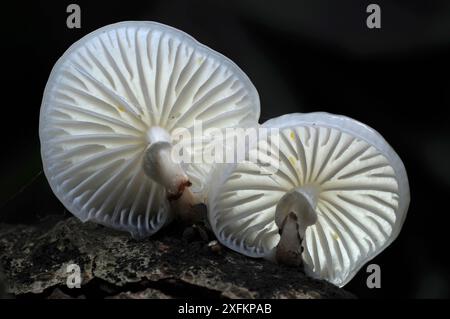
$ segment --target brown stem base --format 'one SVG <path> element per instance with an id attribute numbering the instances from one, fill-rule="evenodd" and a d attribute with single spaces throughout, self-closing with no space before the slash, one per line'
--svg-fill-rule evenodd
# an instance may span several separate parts
<path id="1" fill-rule="evenodd" d="M 280 233 L 280 240 L 277 246 L 275 258 L 278 263 L 290 266 L 297 267 L 302 266 L 303 263 L 302 258 L 302 239 L 299 234 L 298 228 L 297 217 L 293 212 L 288 214 L 283 222 Z"/>
<path id="2" fill-rule="evenodd" d="M 194 224 L 203 220 L 204 219 L 204 215 L 203 211 L 200 206 L 200 202 L 198 198 L 194 195 L 189 187 L 192 183 L 188 182 L 180 187 L 180 191 L 179 195 L 174 197 L 169 195 L 168 198 L 172 209 L 175 213 L 178 219 L 184 223 L 189 224 Z"/>

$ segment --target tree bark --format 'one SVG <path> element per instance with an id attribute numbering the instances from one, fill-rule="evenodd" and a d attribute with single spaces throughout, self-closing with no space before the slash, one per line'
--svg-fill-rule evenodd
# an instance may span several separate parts
<path id="1" fill-rule="evenodd" d="M 262 260 L 249 258 L 229 250 L 213 242 L 208 243 L 192 229 L 181 236 L 182 230 L 172 227 L 154 237 L 138 241 L 133 239 L 127 234 L 89 223 L 83 224 L 74 217 L 61 220 L 47 220 L 35 225 L 16 225 L 0 224 L 0 263 L 3 267 L 7 293 L 12 297 L 23 298 L 175 298 L 183 297 L 203 298 L 353 298 L 351 294 L 326 282 L 308 278 L 300 269 L 281 266 Z M 80 268 L 81 288 L 68 288 L 67 279 L 71 274 L 66 271 L 69 264 L 77 264 Z"/>

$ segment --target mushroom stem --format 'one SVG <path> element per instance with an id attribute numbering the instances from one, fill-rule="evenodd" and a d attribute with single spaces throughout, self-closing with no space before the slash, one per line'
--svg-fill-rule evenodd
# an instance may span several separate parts
<path id="1" fill-rule="evenodd" d="M 299 234 L 299 227 L 296 214 L 291 211 L 284 220 L 282 228 L 280 230 L 280 240 L 276 248 L 276 261 L 279 263 L 291 266 L 300 266 L 302 263 L 301 255 L 302 251 L 301 247 L 302 239 Z"/>
<path id="2" fill-rule="evenodd" d="M 172 208 L 177 214 L 180 219 L 191 222 L 197 219 L 193 214 L 193 207 L 199 203 L 199 199 L 194 195 L 190 189 L 191 183 L 188 177 L 179 163 L 175 162 L 172 157 L 172 147 L 171 138 L 167 131 L 159 127 L 151 127 L 147 134 L 149 145 L 145 151 L 144 155 L 143 168 L 146 175 L 150 178 L 164 187 L 167 193 L 167 198 L 171 203 Z"/>
<path id="3" fill-rule="evenodd" d="M 307 227 L 314 224 L 317 220 L 317 215 L 315 211 L 317 203 L 318 189 L 313 186 L 303 186 L 292 190 L 284 195 L 277 204 L 275 216 L 275 220 L 280 232 L 280 240 L 276 248 L 276 252 L 275 257 L 277 262 L 292 266 L 300 266 L 302 263 L 301 253 L 302 255 L 302 244 Z"/>

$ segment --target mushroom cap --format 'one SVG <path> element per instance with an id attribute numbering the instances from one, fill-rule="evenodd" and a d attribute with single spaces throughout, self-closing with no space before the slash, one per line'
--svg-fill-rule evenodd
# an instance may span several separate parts
<path id="1" fill-rule="evenodd" d="M 137 22 L 129 21 L 106 26 L 87 35 L 70 47 L 54 66 L 45 89 L 40 114 L 39 132 L 44 172 L 53 191 L 66 208 L 83 221 L 91 220 L 121 230 L 126 230 L 139 237 L 153 234 L 172 218 L 164 188 L 147 177 L 142 168 L 143 153 L 148 143 L 147 131 L 151 127 L 161 127 L 171 134 L 177 128 L 193 129 L 194 121 L 202 121 L 203 128 L 214 127 L 221 128 L 238 126 L 243 127 L 254 125 L 258 121 L 260 110 L 258 93 L 246 75 L 229 59 L 198 42 L 186 33 L 165 25 L 153 22 Z M 183 163 L 195 191 L 202 192 L 206 175 L 212 166 L 199 163 Z"/>
<path id="2" fill-rule="evenodd" d="M 278 138 L 279 146 L 261 141 L 251 150 L 263 156 L 268 148 L 280 147 L 271 157 L 280 164 L 277 171 L 265 174 L 260 164 L 247 161 L 235 164 L 217 166 L 213 174 L 215 183 L 211 185 L 208 197 L 209 221 L 218 239 L 225 245 L 248 256 L 272 259 L 280 238 L 275 221 L 275 212 L 280 199 L 290 190 L 300 187 L 316 187 L 318 195 L 316 208 L 317 222 L 306 229 L 302 257 L 306 273 L 314 277 L 324 279 L 338 286 L 345 286 L 365 263 L 386 248 L 398 235 L 405 219 L 410 201 L 408 179 L 402 161 L 381 135 L 371 128 L 348 117 L 319 112 L 306 114 L 289 114 L 267 121 L 262 127 L 278 128 L 280 133 L 269 136 L 272 142 Z"/>

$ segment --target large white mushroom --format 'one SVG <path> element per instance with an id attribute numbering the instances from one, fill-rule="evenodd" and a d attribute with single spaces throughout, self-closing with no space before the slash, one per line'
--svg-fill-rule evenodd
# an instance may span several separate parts
<path id="1" fill-rule="evenodd" d="M 260 140 L 250 153 L 260 161 L 243 161 L 239 163 L 217 166 L 208 196 L 209 222 L 221 243 L 239 252 L 252 257 L 261 257 L 292 265 L 302 265 L 307 273 L 314 277 L 325 279 L 338 286 L 346 285 L 363 265 L 387 247 L 398 235 L 405 219 L 410 199 L 408 180 L 402 161 L 381 135 L 366 125 L 347 117 L 325 113 L 289 114 L 270 120 L 263 124 L 263 128 L 279 129 L 266 140 Z M 271 163 L 272 169 L 264 164 Z"/>
<path id="2" fill-rule="evenodd" d="M 179 215 L 189 218 L 188 213 L 192 205 L 202 200 L 205 179 L 210 167 L 201 163 L 179 163 L 171 156 L 173 145 L 179 142 L 173 134 L 176 129 L 183 128 L 192 131 L 195 121 L 202 123 L 203 129 L 252 126 L 257 124 L 260 112 L 258 93 L 246 75 L 229 59 L 201 44 L 188 35 L 171 27 L 153 22 L 123 22 L 104 27 L 89 34 L 71 46 L 54 66 L 45 89 L 41 110 L 39 131 L 44 172 L 54 193 L 70 212 L 83 221 L 92 221 L 129 232 L 138 237 L 151 235 L 172 219 L 177 207 Z"/>

